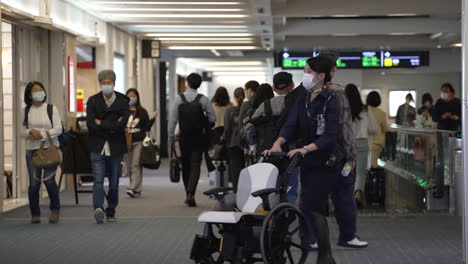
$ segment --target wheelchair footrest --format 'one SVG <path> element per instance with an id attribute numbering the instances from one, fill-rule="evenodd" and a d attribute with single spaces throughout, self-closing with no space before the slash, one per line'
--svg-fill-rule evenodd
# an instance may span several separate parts
<path id="1" fill-rule="evenodd" d="M 207 237 L 200 235 L 196 235 L 193 244 L 191 251 L 190 257 L 191 259 L 196 261 L 197 262 L 207 257 L 211 256 L 211 245 L 212 241 Z"/>

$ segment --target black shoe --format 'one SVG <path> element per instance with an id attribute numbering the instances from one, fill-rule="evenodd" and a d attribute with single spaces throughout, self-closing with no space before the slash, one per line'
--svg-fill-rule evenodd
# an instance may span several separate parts
<path id="1" fill-rule="evenodd" d="M 127 189 L 126 192 L 126 194 L 132 198 L 135 198 L 135 192 L 133 190 L 129 189 Z"/>
<path id="2" fill-rule="evenodd" d="M 197 205 L 195 200 L 194 195 L 189 193 L 187 196 L 187 205 L 190 207 L 196 207 Z"/>
<path id="3" fill-rule="evenodd" d="M 117 222 L 117 220 L 115 216 L 116 215 L 106 215 L 107 221 L 108 222 Z"/>

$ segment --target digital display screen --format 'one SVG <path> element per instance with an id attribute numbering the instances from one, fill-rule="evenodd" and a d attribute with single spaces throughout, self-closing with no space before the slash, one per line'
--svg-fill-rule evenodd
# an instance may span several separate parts
<path id="1" fill-rule="evenodd" d="M 429 52 L 421 51 L 412 52 L 402 51 L 365 51 L 361 52 L 339 52 L 339 58 L 336 63 L 338 68 L 353 69 L 378 68 L 378 69 L 387 68 L 409 68 L 429 65 Z M 310 55 L 306 53 L 281 52 L 279 58 L 279 65 L 284 69 L 302 69 L 305 67 L 307 60 L 311 57 L 315 57 L 319 55 L 319 52 L 312 52 Z"/>

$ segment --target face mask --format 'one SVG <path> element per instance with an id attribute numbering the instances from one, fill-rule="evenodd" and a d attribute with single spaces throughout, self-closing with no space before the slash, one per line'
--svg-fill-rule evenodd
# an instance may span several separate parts
<path id="1" fill-rule="evenodd" d="M 447 100 L 448 98 L 449 97 L 447 93 L 441 93 L 441 97 L 443 100 Z"/>
<path id="2" fill-rule="evenodd" d="M 32 93 L 32 97 L 33 101 L 40 102 L 44 101 L 44 100 L 46 96 L 45 92 L 43 91 L 39 92 L 34 92 Z"/>
<path id="3" fill-rule="evenodd" d="M 136 104 L 137 102 L 137 98 L 135 97 L 130 97 L 129 105 L 132 106 Z"/>
<path id="4" fill-rule="evenodd" d="M 317 85 L 317 82 L 314 81 L 314 75 L 306 73 L 304 73 L 303 77 L 302 84 L 306 90 L 310 91 L 311 89 Z"/>
<path id="5" fill-rule="evenodd" d="M 431 105 L 431 102 L 426 102 L 425 101 L 424 106 L 427 108 L 431 107 L 432 103 Z"/>
<path id="6" fill-rule="evenodd" d="M 103 94 L 107 95 L 111 94 L 114 90 L 114 87 L 112 86 L 101 86 L 101 91 L 102 89 Z"/>

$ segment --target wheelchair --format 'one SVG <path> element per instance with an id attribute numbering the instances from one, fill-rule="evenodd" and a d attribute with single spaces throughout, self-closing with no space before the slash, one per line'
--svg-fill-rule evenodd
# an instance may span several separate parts
<path id="1" fill-rule="evenodd" d="M 289 175 L 299 162 L 302 156 L 298 154 L 289 160 L 286 153 L 272 153 L 272 156 L 261 158 L 260 162 L 243 169 L 240 174 L 234 208 L 226 208 L 222 211 L 210 211 L 202 213 L 198 218 L 198 222 L 204 224 L 203 234 L 197 235 L 194 240 L 190 256 L 195 263 L 208 264 L 218 264 L 227 262 L 237 264 L 264 262 L 268 264 L 304 263 L 307 259 L 309 251 L 303 237 L 307 237 L 309 231 L 302 214 L 294 205 L 287 203 L 286 195 Z M 209 190 L 203 194 L 216 198 L 220 203 L 229 194 L 233 195 L 231 187 L 222 187 Z M 287 168 L 281 174 L 279 168 Z"/>

